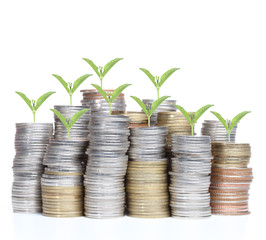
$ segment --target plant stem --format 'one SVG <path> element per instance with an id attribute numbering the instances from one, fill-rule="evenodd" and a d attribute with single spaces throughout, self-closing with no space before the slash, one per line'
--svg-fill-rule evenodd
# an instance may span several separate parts
<path id="1" fill-rule="evenodd" d="M 147 116 L 148 120 L 148 127 L 150 127 L 150 116 Z"/>
<path id="2" fill-rule="evenodd" d="M 70 104 L 72 107 L 72 94 L 70 94 Z"/>
<path id="3" fill-rule="evenodd" d="M 193 137 L 194 134 L 194 125 L 191 125 L 191 131 Z"/>
<path id="4" fill-rule="evenodd" d="M 159 88 L 157 88 L 157 99 L 159 99 Z"/>
<path id="5" fill-rule="evenodd" d="M 100 78 L 101 86 L 102 89 L 102 78 Z"/>
<path id="6" fill-rule="evenodd" d="M 68 140 L 70 140 L 70 129 L 68 127 L 67 131 L 68 129 Z"/>
<path id="7" fill-rule="evenodd" d="M 35 124 L 35 113 L 37 112 L 33 111 L 33 116 L 34 122 Z"/>
<path id="8" fill-rule="evenodd" d="M 111 103 L 108 103 L 109 107 L 109 115 L 111 115 Z"/>
<path id="9" fill-rule="evenodd" d="M 232 132 L 228 131 L 228 142 L 230 142 L 230 133 Z"/>

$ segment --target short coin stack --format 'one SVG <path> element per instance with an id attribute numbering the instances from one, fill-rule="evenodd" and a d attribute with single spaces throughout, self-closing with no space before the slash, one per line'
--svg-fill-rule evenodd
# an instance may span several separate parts
<path id="1" fill-rule="evenodd" d="M 170 173 L 170 178 L 171 182 L 169 187 L 170 193 L 170 205 L 173 218 L 174 217 L 208 217 L 211 215 L 209 185 L 210 186 L 211 161 L 212 157 L 211 152 L 211 144 L 209 136 L 184 136 L 172 135 L 172 153 L 173 155 L 171 165 L 172 165 L 172 169 Z"/>
<path id="2" fill-rule="evenodd" d="M 53 125 L 49 123 L 17 123 L 16 126 L 15 147 L 16 151 L 16 155 L 13 162 L 13 167 L 14 179 L 12 189 L 12 196 L 13 212 L 29 212 L 34 213 L 42 211 L 41 184 L 41 178 L 43 171 L 43 158 L 49 141 L 53 136 Z"/>
<path id="3" fill-rule="evenodd" d="M 201 134 L 204 135 L 210 136 L 212 142 L 228 142 L 228 134 L 225 128 L 220 121 L 214 120 L 205 120 L 202 125 Z M 231 131 L 230 136 L 230 140 L 231 142 L 235 142 L 237 126 L 235 126 L 235 128 Z"/>
<path id="4" fill-rule="evenodd" d="M 147 127 L 148 125 L 148 120 L 146 114 L 143 112 L 128 112 L 122 113 L 116 112 L 112 112 L 112 115 L 121 115 L 128 116 L 130 120 L 129 127 L 129 128 L 142 127 Z"/>
<path id="5" fill-rule="evenodd" d="M 56 139 L 51 141 L 47 148 L 47 151 L 44 158 L 44 165 L 47 166 L 41 180 L 42 184 L 43 211 L 43 215 L 51 217 L 75 217 L 83 215 L 83 180 L 84 168 L 83 163 L 85 150 L 88 144 L 88 140 L 62 140 Z"/>
<path id="6" fill-rule="evenodd" d="M 83 94 L 83 100 L 81 100 L 81 104 L 87 106 L 88 104 L 91 108 L 92 114 L 100 112 L 101 113 L 109 114 L 109 107 L 105 100 L 99 92 L 94 89 L 90 89 L 86 90 L 81 90 L 81 91 Z M 112 104 L 111 109 L 113 111 L 123 112 L 126 110 L 126 106 L 125 102 L 124 95 L 122 92 L 115 100 Z M 115 90 L 103 90 L 107 93 L 111 93 Z"/>
<path id="7" fill-rule="evenodd" d="M 165 100 L 155 111 L 152 115 L 151 118 L 151 126 L 152 126 L 156 125 L 157 121 L 157 114 L 160 112 L 174 112 L 178 109 L 174 106 L 176 104 L 176 100 Z M 151 104 L 155 101 L 151 99 L 142 99 L 143 103 L 147 106 L 148 105 L 153 105 Z"/>
<path id="8" fill-rule="evenodd" d="M 250 184 L 253 178 L 252 169 L 247 167 L 251 156 L 250 144 L 224 143 L 212 143 L 212 152 L 214 157 L 213 161 L 213 165 L 211 177 L 211 185 L 210 189 L 211 195 L 211 205 L 213 214 L 232 215 L 242 215 L 249 214 L 248 205 L 248 201 Z"/>
<path id="9" fill-rule="evenodd" d="M 127 116 L 101 115 L 93 114 L 89 125 L 90 133 L 90 144 L 88 150 L 89 159 L 84 177 L 85 195 L 84 203 L 85 211 L 85 216 L 92 218 L 111 218 L 124 216 L 125 206 L 125 184 L 124 186 L 125 177 L 128 161 L 128 156 L 126 155 L 129 145 L 128 136 L 129 138 L 129 132 L 128 125 L 130 120 Z"/>
<path id="10" fill-rule="evenodd" d="M 71 129 L 70 134 L 70 138 L 73 139 L 88 139 L 89 130 L 88 129 L 88 125 L 90 120 L 91 112 L 92 111 L 88 111 L 84 114 L 83 114 L 81 118 L 75 123 Z M 69 106 L 65 105 L 67 106 L 54 106 L 54 108 L 60 112 L 65 118 L 70 118 L 76 113 L 81 110 L 86 108 L 90 109 L 90 106 Z M 66 128 L 60 120 L 56 115 L 54 115 L 55 121 L 55 138 L 58 139 L 67 139 L 68 137 L 68 133 Z"/>
<path id="11" fill-rule="evenodd" d="M 148 218 L 158 218 L 170 216 L 169 206 L 168 179 L 167 167 L 168 162 L 165 156 L 165 151 L 167 128 L 165 127 L 151 127 L 149 128 L 131 128 L 129 156 L 129 163 L 126 180 L 127 204 L 128 215 L 133 217 Z"/>

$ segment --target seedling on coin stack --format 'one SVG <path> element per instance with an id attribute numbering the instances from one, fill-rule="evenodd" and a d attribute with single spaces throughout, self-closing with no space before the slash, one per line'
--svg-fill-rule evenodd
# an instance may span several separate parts
<path id="1" fill-rule="evenodd" d="M 111 106 L 112 104 L 115 100 L 122 92 L 124 89 L 131 85 L 132 84 L 124 84 L 120 86 L 113 91 L 113 93 L 107 92 L 104 91 L 100 86 L 96 84 L 92 84 L 92 86 L 96 88 L 96 89 L 103 97 L 108 104 L 109 108 L 109 115 L 111 115 Z"/>
<path id="2" fill-rule="evenodd" d="M 56 93 L 51 91 L 49 92 L 48 92 L 44 94 L 40 97 L 39 97 L 37 101 L 35 100 L 29 100 L 29 99 L 26 95 L 21 92 L 15 92 L 24 100 L 31 110 L 33 114 L 33 119 L 35 124 L 35 116 L 36 112 L 39 108 L 44 102 L 46 100 L 53 94 Z"/>
<path id="3" fill-rule="evenodd" d="M 146 115 L 148 119 L 148 125 L 150 128 L 150 120 L 151 116 L 154 112 L 160 105 L 163 102 L 168 98 L 171 96 L 164 96 L 159 98 L 151 104 L 147 105 L 144 104 L 138 97 L 132 96 L 130 97 L 135 100 L 139 105 L 142 109 Z"/>
<path id="4" fill-rule="evenodd" d="M 90 110 L 91 109 L 83 109 L 74 114 L 71 118 L 65 118 L 58 110 L 54 109 L 49 109 L 59 118 L 66 128 L 68 132 L 68 139 L 70 139 L 70 131 L 73 126 L 80 118 L 83 114 Z"/>
<path id="5" fill-rule="evenodd" d="M 68 82 L 68 83 L 64 81 L 62 77 L 58 75 L 54 74 L 51 74 L 56 78 L 57 78 L 60 83 L 61 83 L 68 93 L 70 97 L 70 104 L 72 107 L 72 96 L 73 94 L 77 89 L 88 77 L 92 76 L 92 74 L 86 74 L 82 76 L 75 81 L 73 82 L 75 83 Z"/>
<path id="6" fill-rule="evenodd" d="M 194 126 L 195 124 L 198 120 L 203 114 L 204 113 L 211 107 L 215 105 L 211 105 L 209 104 L 207 105 L 206 105 L 201 108 L 194 113 L 188 113 L 184 108 L 179 105 L 175 105 L 176 108 L 180 110 L 180 111 L 185 117 L 187 119 L 191 126 L 191 132 L 193 137 L 194 133 Z"/>
<path id="7" fill-rule="evenodd" d="M 226 120 L 218 113 L 214 111 L 211 111 L 212 115 L 213 113 L 223 125 L 225 128 L 228 134 L 228 142 L 230 142 L 230 136 L 231 132 L 237 124 L 246 114 L 250 113 L 250 111 L 244 111 L 235 116 L 232 120 L 233 121 L 229 120 Z"/>
<path id="8" fill-rule="evenodd" d="M 100 86 L 103 90 L 103 86 L 102 83 L 103 79 L 105 76 L 114 65 L 118 62 L 124 58 L 116 58 L 107 63 L 104 67 L 99 66 L 98 68 L 96 65 L 93 61 L 87 58 L 83 58 L 83 60 L 85 60 L 93 69 L 98 76 L 100 80 L 101 84 L 101 86 Z"/>

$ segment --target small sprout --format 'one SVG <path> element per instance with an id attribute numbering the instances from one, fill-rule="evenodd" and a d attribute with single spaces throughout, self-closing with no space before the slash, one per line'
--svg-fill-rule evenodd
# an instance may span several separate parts
<path id="1" fill-rule="evenodd" d="M 72 105 L 72 96 L 73 94 L 77 89 L 88 77 L 92 76 L 92 74 L 86 74 L 82 76 L 75 81 L 73 82 L 75 83 L 68 82 L 68 83 L 64 81 L 62 77 L 58 75 L 54 74 L 51 74 L 56 78 L 57 78 L 60 83 L 61 83 L 68 93 L 70 97 L 70 105 Z"/>
<path id="2" fill-rule="evenodd" d="M 180 69 L 181 68 L 173 68 L 165 72 L 161 77 L 157 76 L 153 76 L 147 69 L 141 68 L 139 69 L 142 70 L 150 79 L 156 88 L 157 92 L 157 99 L 159 99 L 159 91 L 161 87 L 168 78 L 176 71 Z"/>
<path id="3" fill-rule="evenodd" d="M 87 58 L 83 58 L 83 60 L 85 60 L 93 69 L 98 76 L 100 80 L 101 86 L 99 87 L 103 88 L 102 83 L 102 81 L 104 77 L 111 68 L 118 62 L 124 58 L 116 58 L 107 63 L 104 67 L 104 68 L 100 66 L 98 68 L 94 63 L 93 61 Z"/>
<path id="4" fill-rule="evenodd" d="M 109 108 L 109 115 L 111 115 L 111 106 L 112 104 L 115 100 L 122 92 L 124 89 L 131 85 L 132 84 L 124 84 L 120 86 L 113 91 L 113 93 L 108 92 L 106 93 L 100 86 L 96 84 L 92 84 L 92 86 L 96 88 L 97 91 L 101 94 L 108 104 Z"/>
<path id="5" fill-rule="evenodd" d="M 44 94 L 39 98 L 38 98 L 37 102 L 36 100 L 32 100 L 30 101 L 28 97 L 24 94 L 20 92 L 15 92 L 24 100 L 31 110 L 33 114 L 33 119 L 35 124 L 35 116 L 36 112 L 46 99 L 51 96 L 51 95 L 55 93 L 56 92 L 49 91 L 51 92 L 48 92 Z"/>
<path id="6" fill-rule="evenodd" d="M 145 105 L 138 97 L 132 96 L 130 97 L 135 100 L 139 105 L 142 109 L 146 115 L 148 119 L 148 125 L 150 128 L 150 120 L 151 116 L 154 112 L 160 105 L 162 103 L 168 98 L 171 96 L 165 96 L 161 97 L 152 103 L 152 105 L 150 104 Z"/>
<path id="7" fill-rule="evenodd" d="M 49 109 L 59 118 L 66 128 L 68 132 L 68 139 L 70 139 L 70 131 L 73 126 L 79 119 L 83 114 L 90 110 L 91 109 L 84 108 L 86 109 L 83 109 L 74 114 L 71 118 L 69 117 L 65 118 L 58 110 L 54 109 Z"/>
<path id="8" fill-rule="evenodd" d="M 212 111 L 211 110 L 212 115 L 213 113 L 223 125 L 227 131 L 228 135 L 228 142 L 230 142 L 230 136 L 231 132 L 237 124 L 246 114 L 250 113 L 250 111 L 244 111 L 235 116 L 232 120 L 233 121 L 229 120 L 225 120 L 219 113 Z"/>
<path id="9" fill-rule="evenodd" d="M 176 108 L 180 110 L 180 111 L 185 117 L 188 121 L 191 127 L 192 137 L 194 134 L 194 126 L 197 121 L 202 115 L 204 113 L 211 107 L 215 105 L 211 105 L 209 104 L 204 106 L 203 107 L 198 110 L 197 110 L 195 114 L 191 113 L 188 113 L 184 108 L 179 105 L 174 105 Z"/>

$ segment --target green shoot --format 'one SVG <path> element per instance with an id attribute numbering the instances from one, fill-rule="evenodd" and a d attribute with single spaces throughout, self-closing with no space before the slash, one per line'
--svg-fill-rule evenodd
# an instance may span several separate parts
<path id="1" fill-rule="evenodd" d="M 107 63 L 104 67 L 99 66 L 99 67 L 96 66 L 93 61 L 87 58 L 83 58 L 83 60 L 85 60 L 92 68 L 98 76 L 100 80 L 101 84 L 101 88 L 103 88 L 102 83 L 102 81 L 104 77 L 111 68 L 118 62 L 124 58 L 116 58 Z"/>
<path id="2" fill-rule="evenodd" d="M 162 103 L 168 98 L 171 96 L 165 96 L 161 97 L 155 101 L 151 104 L 149 104 L 145 105 L 138 97 L 132 96 L 130 97 L 135 100 L 139 105 L 142 109 L 146 115 L 148 119 L 148 127 L 150 127 L 150 120 L 151 116 L 154 112 L 160 105 Z"/>
<path id="3" fill-rule="evenodd" d="M 124 84 L 120 86 L 113 91 L 113 93 L 106 93 L 100 86 L 96 84 L 92 84 L 93 87 L 95 87 L 97 91 L 101 94 L 108 104 L 109 108 L 109 115 L 111 115 L 111 106 L 112 104 L 115 100 L 122 92 L 124 89 L 131 85 L 132 84 Z"/>
<path id="4" fill-rule="evenodd" d="M 159 99 L 159 91 L 162 86 L 169 77 L 176 71 L 180 69 L 181 68 L 173 68 L 165 72 L 161 77 L 157 76 L 153 76 L 149 71 L 143 68 L 140 68 L 140 70 L 142 70 L 149 78 L 152 82 L 156 88 L 157 92 L 157 99 Z"/>
<path id="5" fill-rule="evenodd" d="M 70 139 L 70 131 L 73 126 L 79 119 L 83 114 L 90 110 L 85 108 L 86 109 L 83 109 L 74 114 L 71 118 L 65 118 L 58 110 L 54 109 L 49 109 L 59 118 L 66 128 L 68 132 L 68 139 Z"/>
<path id="6" fill-rule="evenodd" d="M 191 127 L 192 137 L 194 134 L 194 126 L 197 121 L 203 114 L 204 113 L 211 107 L 215 105 L 207 104 L 209 105 L 206 105 L 201 108 L 194 113 L 188 113 L 184 108 L 179 105 L 174 105 L 176 108 L 180 110 L 180 111 L 185 117 L 188 121 Z"/>
<path id="7" fill-rule="evenodd" d="M 229 120 L 225 120 L 219 113 L 212 111 L 211 110 L 212 115 L 213 113 L 223 125 L 227 131 L 228 135 L 228 142 L 230 142 L 230 136 L 231 132 L 237 124 L 246 114 L 250 113 L 250 111 L 244 111 L 235 116 L 232 120 L 233 121 Z"/>
<path id="8" fill-rule="evenodd" d="M 55 93 L 56 92 L 49 91 L 51 92 L 48 92 L 44 94 L 40 97 L 39 97 L 37 101 L 35 100 L 29 100 L 29 98 L 24 94 L 20 92 L 15 92 L 24 100 L 31 110 L 33 114 L 33 119 L 35 124 L 35 116 L 36 112 L 46 99 L 51 96 L 51 95 Z"/>
<path id="9" fill-rule="evenodd" d="M 70 97 L 70 105 L 72 105 L 72 96 L 73 94 L 77 89 L 88 77 L 92 76 L 92 74 L 86 74 L 82 76 L 72 83 L 68 82 L 68 83 L 64 81 L 62 77 L 58 75 L 54 74 L 51 74 L 56 78 L 57 78 L 60 83 L 61 83 L 68 93 Z"/>

